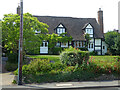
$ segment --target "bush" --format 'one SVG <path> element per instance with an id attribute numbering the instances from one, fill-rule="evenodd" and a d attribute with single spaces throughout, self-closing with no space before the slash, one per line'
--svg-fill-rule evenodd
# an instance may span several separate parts
<path id="1" fill-rule="evenodd" d="M 88 51 L 88 48 L 78 48 L 82 51 Z"/>
<path id="2" fill-rule="evenodd" d="M 88 54 L 92 55 L 97 55 L 97 52 L 95 51 L 93 51 Z"/>
<path id="3" fill-rule="evenodd" d="M 11 63 L 7 61 L 5 67 L 6 70 L 9 71 L 13 71 L 17 69 L 18 65 L 18 63 Z"/>
<path id="4" fill-rule="evenodd" d="M 33 48 L 35 49 L 31 49 L 24 51 L 27 53 L 25 54 L 34 55 L 39 55 L 40 53 L 40 48 Z"/>
<path id="5" fill-rule="evenodd" d="M 70 65 L 75 66 L 76 64 L 80 65 L 84 62 L 83 61 L 87 62 L 89 59 L 89 52 L 85 51 L 81 51 L 78 49 L 76 49 L 72 47 L 71 47 L 67 49 L 64 50 L 66 51 L 63 51 L 60 55 L 60 59 L 62 62 L 63 63 L 67 65 L 69 65 L 72 66 Z"/>
<path id="6" fill-rule="evenodd" d="M 61 53 L 62 49 L 61 47 L 56 47 L 52 49 L 49 49 L 49 54 L 55 55 L 59 55 Z"/>
<path id="7" fill-rule="evenodd" d="M 44 59 L 40 60 L 42 59 L 34 59 L 34 60 L 29 63 L 31 64 L 26 65 L 25 64 L 22 68 L 23 73 L 22 71 L 23 75 L 34 74 L 40 74 L 41 75 L 55 72 L 59 73 L 59 70 L 64 69 L 65 65 L 59 62 L 56 62 Z M 13 73 L 16 74 L 18 73 L 18 70 L 17 70 Z"/>
<path id="8" fill-rule="evenodd" d="M 18 53 L 11 53 L 7 54 L 8 58 L 8 62 L 11 63 L 17 63 L 18 61 Z"/>

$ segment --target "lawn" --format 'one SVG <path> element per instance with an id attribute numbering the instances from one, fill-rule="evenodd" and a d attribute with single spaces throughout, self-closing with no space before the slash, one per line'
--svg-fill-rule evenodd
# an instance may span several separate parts
<path id="1" fill-rule="evenodd" d="M 91 60 L 95 62 L 97 63 L 95 64 L 104 63 L 102 64 L 107 63 L 109 64 L 114 63 L 112 62 L 118 60 L 118 57 L 119 57 L 120 60 L 120 56 L 94 56 L 90 56 L 89 61 L 91 61 Z M 39 59 L 37 58 L 42 59 L 48 59 L 52 61 L 59 62 L 60 61 L 59 56 L 60 55 L 26 55 L 31 58 L 35 58 Z"/>
<path id="2" fill-rule="evenodd" d="M 60 61 L 59 56 L 60 55 L 26 55 L 29 57 L 35 59 L 35 58 L 40 59 L 48 59 L 52 61 L 59 62 Z"/>

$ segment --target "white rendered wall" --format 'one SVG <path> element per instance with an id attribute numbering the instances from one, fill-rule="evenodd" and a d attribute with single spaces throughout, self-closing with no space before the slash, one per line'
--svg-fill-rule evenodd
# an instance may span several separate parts
<path id="1" fill-rule="evenodd" d="M 102 40 L 102 55 L 106 55 L 104 54 L 107 53 L 107 45 L 104 40 L 103 42 Z M 103 48 L 104 45 L 104 50 Z"/>
<path id="2" fill-rule="evenodd" d="M 95 39 L 95 45 L 101 45 L 101 39 Z"/>
<path id="3" fill-rule="evenodd" d="M 90 49 L 88 44 L 88 49 L 90 52 L 94 51 L 94 39 L 91 39 L 90 42 Z M 93 43 L 93 47 L 92 49 L 92 45 Z"/>
<path id="4" fill-rule="evenodd" d="M 95 47 L 95 50 L 101 50 L 101 47 Z"/>

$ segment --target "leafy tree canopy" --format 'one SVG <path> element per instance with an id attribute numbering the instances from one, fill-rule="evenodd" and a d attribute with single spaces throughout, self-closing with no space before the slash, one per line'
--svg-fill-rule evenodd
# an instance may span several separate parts
<path id="1" fill-rule="evenodd" d="M 63 33 L 60 35 L 54 33 L 52 34 L 47 34 L 47 36 L 46 40 L 50 41 L 49 42 L 49 46 L 47 46 L 51 49 L 53 49 L 56 45 L 57 42 L 61 42 L 65 43 L 69 41 L 72 41 L 72 37 L 71 36 L 69 37 L 65 35 L 68 33 Z"/>
<path id="2" fill-rule="evenodd" d="M 27 49 L 32 48 L 36 46 L 36 45 L 40 45 L 40 43 L 45 36 L 45 33 L 48 33 L 48 25 L 44 23 L 40 22 L 39 22 L 37 18 L 32 16 L 31 14 L 27 13 L 26 12 L 23 16 L 24 20 L 23 18 L 23 42 L 24 50 L 29 50 Z M 5 14 L 3 19 L 2 22 L 2 37 L 3 47 L 7 49 L 7 51 L 10 51 L 12 53 L 17 53 L 18 49 L 19 40 L 20 24 L 20 16 L 17 14 Z M 35 34 L 35 33 L 36 31 L 41 32 L 36 35 Z"/>
<path id="3" fill-rule="evenodd" d="M 86 43 L 85 46 L 87 47 L 90 42 L 91 39 L 89 34 L 85 34 Z"/>
<path id="4" fill-rule="evenodd" d="M 116 32 L 112 31 L 110 31 L 106 33 L 105 36 L 105 41 L 108 46 L 109 52 L 113 55 L 120 55 L 120 34 Z"/>

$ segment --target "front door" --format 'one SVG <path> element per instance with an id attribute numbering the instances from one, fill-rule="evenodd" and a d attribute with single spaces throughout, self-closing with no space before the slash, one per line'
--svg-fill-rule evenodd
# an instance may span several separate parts
<path id="1" fill-rule="evenodd" d="M 48 42 L 47 41 L 43 41 L 40 47 L 40 54 L 48 54 Z"/>

